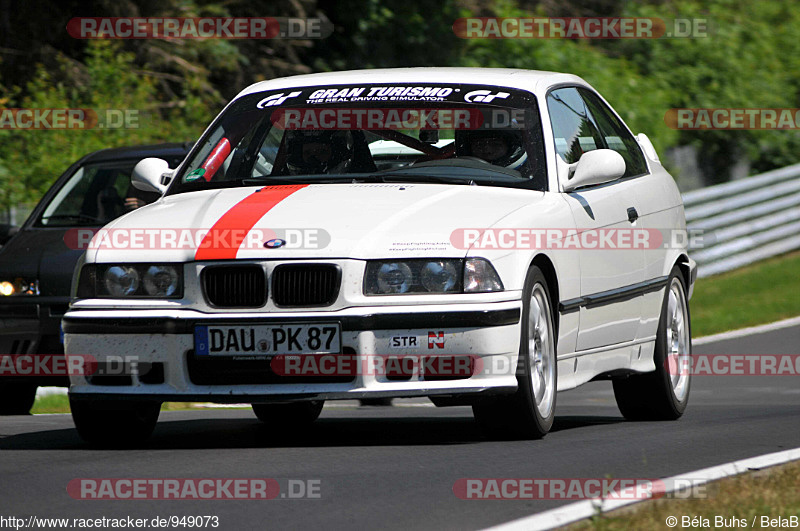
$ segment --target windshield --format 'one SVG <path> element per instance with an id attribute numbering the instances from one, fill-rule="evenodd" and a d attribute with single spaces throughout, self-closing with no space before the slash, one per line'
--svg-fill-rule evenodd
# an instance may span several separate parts
<path id="1" fill-rule="evenodd" d="M 87 164 L 78 168 L 51 199 L 36 222 L 36 226 L 54 227 L 102 226 L 123 214 L 152 202 L 161 197 L 156 193 L 142 192 L 132 187 L 130 178 L 132 169 L 139 159 Z"/>
<path id="2" fill-rule="evenodd" d="M 193 149 L 168 193 L 247 185 L 298 183 L 358 182 L 436 182 L 519 187 L 546 190 L 546 175 L 538 110 L 533 96 L 527 92 L 503 87 L 453 84 L 424 86 L 412 85 L 379 86 L 370 85 L 295 88 L 247 95 L 231 104 Z"/>

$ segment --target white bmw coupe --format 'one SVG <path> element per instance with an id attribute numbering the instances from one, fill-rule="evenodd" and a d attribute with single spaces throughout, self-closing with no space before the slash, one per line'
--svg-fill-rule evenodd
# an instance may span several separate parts
<path id="1" fill-rule="evenodd" d="M 162 193 L 160 200 L 123 216 L 93 235 L 75 272 L 72 304 L 62 323 L 67 357 L 72 361 L 70 397 L 73 419 L 82 438 L 95 443 L 124 444 L 144 440 L 154 429 L 162 401 L 250 402 L 257 417 L 278 430 L 316 420 L 325 400 L 428 396 L 436 405 L 471 405 L 477 420 L 494 436 L 540 438 L 552 427 L 558 392 L 596 379 L 611 379 L 621 413 L 628 419 L 677 419 L 687 407 L 691 378 L 681 368 L 691 354 L 689 306 L 697 265 L 687 254 L 682 197 L 645 134 L 634 135 L 604 99 L 579 76 L 550 72 L 492 69 L 413 68 L 315 74 L 265 81 L 246 88 L 222 111 L 176 170 L 157 158 L 140 161 L 131 178 L 136 188 Z"/>

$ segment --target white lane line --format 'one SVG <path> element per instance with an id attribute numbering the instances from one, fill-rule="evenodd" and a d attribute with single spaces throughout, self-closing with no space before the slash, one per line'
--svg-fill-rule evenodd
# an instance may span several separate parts
<path id="1" fill-rule="evenodd" d="M 597 498 L 589 500 L 583 500 L 486 529 L 485 531 L 544 531 L 576 522 L 593 516 L 599 513 L 604 513 L 626 506 L 645 501 L 650 498 L 636 499 L 606 499 Z M 779 452 L 744 459 L 670 477 L 662 480 L 668 493 L 678 489 L 685 489 L 688 485 L 697 486 L 720 479 L 737 475 L 752 470 L 757 470 L 800 460 L 800 447 Z"/>
<path id="2" fill-rule="evenodd" d="M 692 340 L 692 345 L 699 345 L 738 338 L 745 336 L 759 334 L 794 326 L 800 325 L 800 316 L 791 318 L 762 325 L 745 328 L 702 337 Z"/>

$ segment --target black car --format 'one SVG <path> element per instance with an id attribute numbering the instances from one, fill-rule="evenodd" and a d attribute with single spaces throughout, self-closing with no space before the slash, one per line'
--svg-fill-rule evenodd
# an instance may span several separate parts
<path id="1" fill-rule="evenodd" d="M 174 168 L 181 162 L 191 147 L 191 143 L 127 147 L 102 150 L 85 156 L 70 166 L 48 191 L 21 227 L 0 226 L 0 351 L 0 355 L 28 355 L 32 354 L 64 356 L 59 324 L 68 307 L 73 270 L 83 250 L 71 238 L 78 228 L 100 228 L 122 214 L 156 200 L 160 195 L 139 191 L 132 187 L 130 179 L 132 169 L 142 158 L 153 157 L 164 159 Z M 41 385 L 69 386 L 68 376 L 46 375 L 47 370 L 14 370 L 15 361 L 11 370 L 0 370 L 0 414 L 26 414 L 33 404 L 37 387 Z"/>

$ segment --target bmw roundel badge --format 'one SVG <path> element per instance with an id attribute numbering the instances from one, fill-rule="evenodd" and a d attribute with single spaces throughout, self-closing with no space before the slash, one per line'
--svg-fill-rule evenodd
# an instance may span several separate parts
<path id="1" fill-rule="evenodd" d="M 267 248 L 271 249 L 283 247 L 286 243 L 286 241 L 282 239 L 272 239 L 265 242 L 264 243 L 264 247 Z"/>

